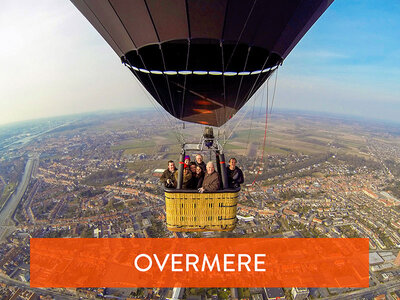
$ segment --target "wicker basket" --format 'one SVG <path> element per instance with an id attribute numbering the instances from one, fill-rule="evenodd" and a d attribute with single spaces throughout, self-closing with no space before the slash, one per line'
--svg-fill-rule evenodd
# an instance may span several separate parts
<path id="1" fill-rule="evenodd" d="M 167 220 L 167 228 L 171 231 L 178 231 L 182 232 L 195 231 L 230 231 L 235 228 L 237 220 L 236 216 L 238 196 L 238 191 L 227 192 L 223 191 L 212 193 L 200 193 L 177 191 L 165 191 L 166 212 Z"/>

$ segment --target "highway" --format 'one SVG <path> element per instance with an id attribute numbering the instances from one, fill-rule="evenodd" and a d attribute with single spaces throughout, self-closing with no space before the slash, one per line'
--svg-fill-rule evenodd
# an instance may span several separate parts
<path id="1" fill-rule="evenodd" d="M 38 157 L 36 156 L 34 157 L 30 157 L 27 162 L 22 179 L 18 186 L 16 190 L 8 200 L 1 210 L 0 213 L 0 242 L 4 241 L 10 232 L 10 230 L 14 229 L 13 225 L 15 225 L 12 219 L 12 217 L 27 188 L 29 184 L 31 178 L 33 167 L 36 163 L 37 165 Z"/>

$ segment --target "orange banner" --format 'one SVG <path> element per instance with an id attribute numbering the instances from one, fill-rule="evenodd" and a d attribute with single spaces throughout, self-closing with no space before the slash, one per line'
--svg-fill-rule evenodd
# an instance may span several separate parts
<path id="1" fill-rule="evenodd" d="M 296 238 L 292 239 L 240 238 L 162 239 L 72 239 L 32 238 L 30 242 L 31 287 L 361 287 L 369 287 L 369 239 L 318 239 Z"/>

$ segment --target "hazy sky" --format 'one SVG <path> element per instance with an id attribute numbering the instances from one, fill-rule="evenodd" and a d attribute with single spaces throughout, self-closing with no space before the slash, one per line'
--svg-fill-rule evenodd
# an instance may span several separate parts
<path id="1" fill-rule="evenodd" d="M 0 124 L 29 119 L 91 111 L 152 106 L 128 69 L 121 64 L 118 57 L 91 25 L 68 0 L 2 0 L 0 12 Z M 279 71 L 277 92 L 274 107 L 343 113 L 400 121 L 400 0 L 336 0 L 290 54 Z"/>

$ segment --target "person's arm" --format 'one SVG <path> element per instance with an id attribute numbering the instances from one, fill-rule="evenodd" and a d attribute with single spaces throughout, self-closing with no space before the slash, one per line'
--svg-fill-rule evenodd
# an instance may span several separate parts
<path id="1" fill-rule="evenodd" d="M 166 173 L 165 170 L 160 178 L 160 181 L 165 185 L 167 180 L 166 175 Z"/>
<path id="2" fill-rule="evenodd" d="M 191 188 L 190 184 L 191 184 L 192 175 L 193 174 L 189 173 L 188 174 L 184 176 L 184 180 L 183 184 L 185 187 L 185 189 L 189 189 Z"/>
<path id="3" fill-rule="evenodd" d="M 239 173 L 239 178 L 237 182 L 240 184 L 243 184 L 244 182 L 244 177 L 243 173 L 241 169 L 238 169 Z"/>
<path id="4" fill-rule="evenodd" d="M 203 184 L 204 176 L 202 176 L 198 178 L 197 187 L 197 189 L 201 188 Z"/>
<path id="5" fill-rule="evenodd" d="M 178 176 L 178 172 L 177 170 L 174 174 L 173 179 L 174 177 L 174 179 L 172 183 L 174 188 L 178 187 L 177 186 Z"/>

